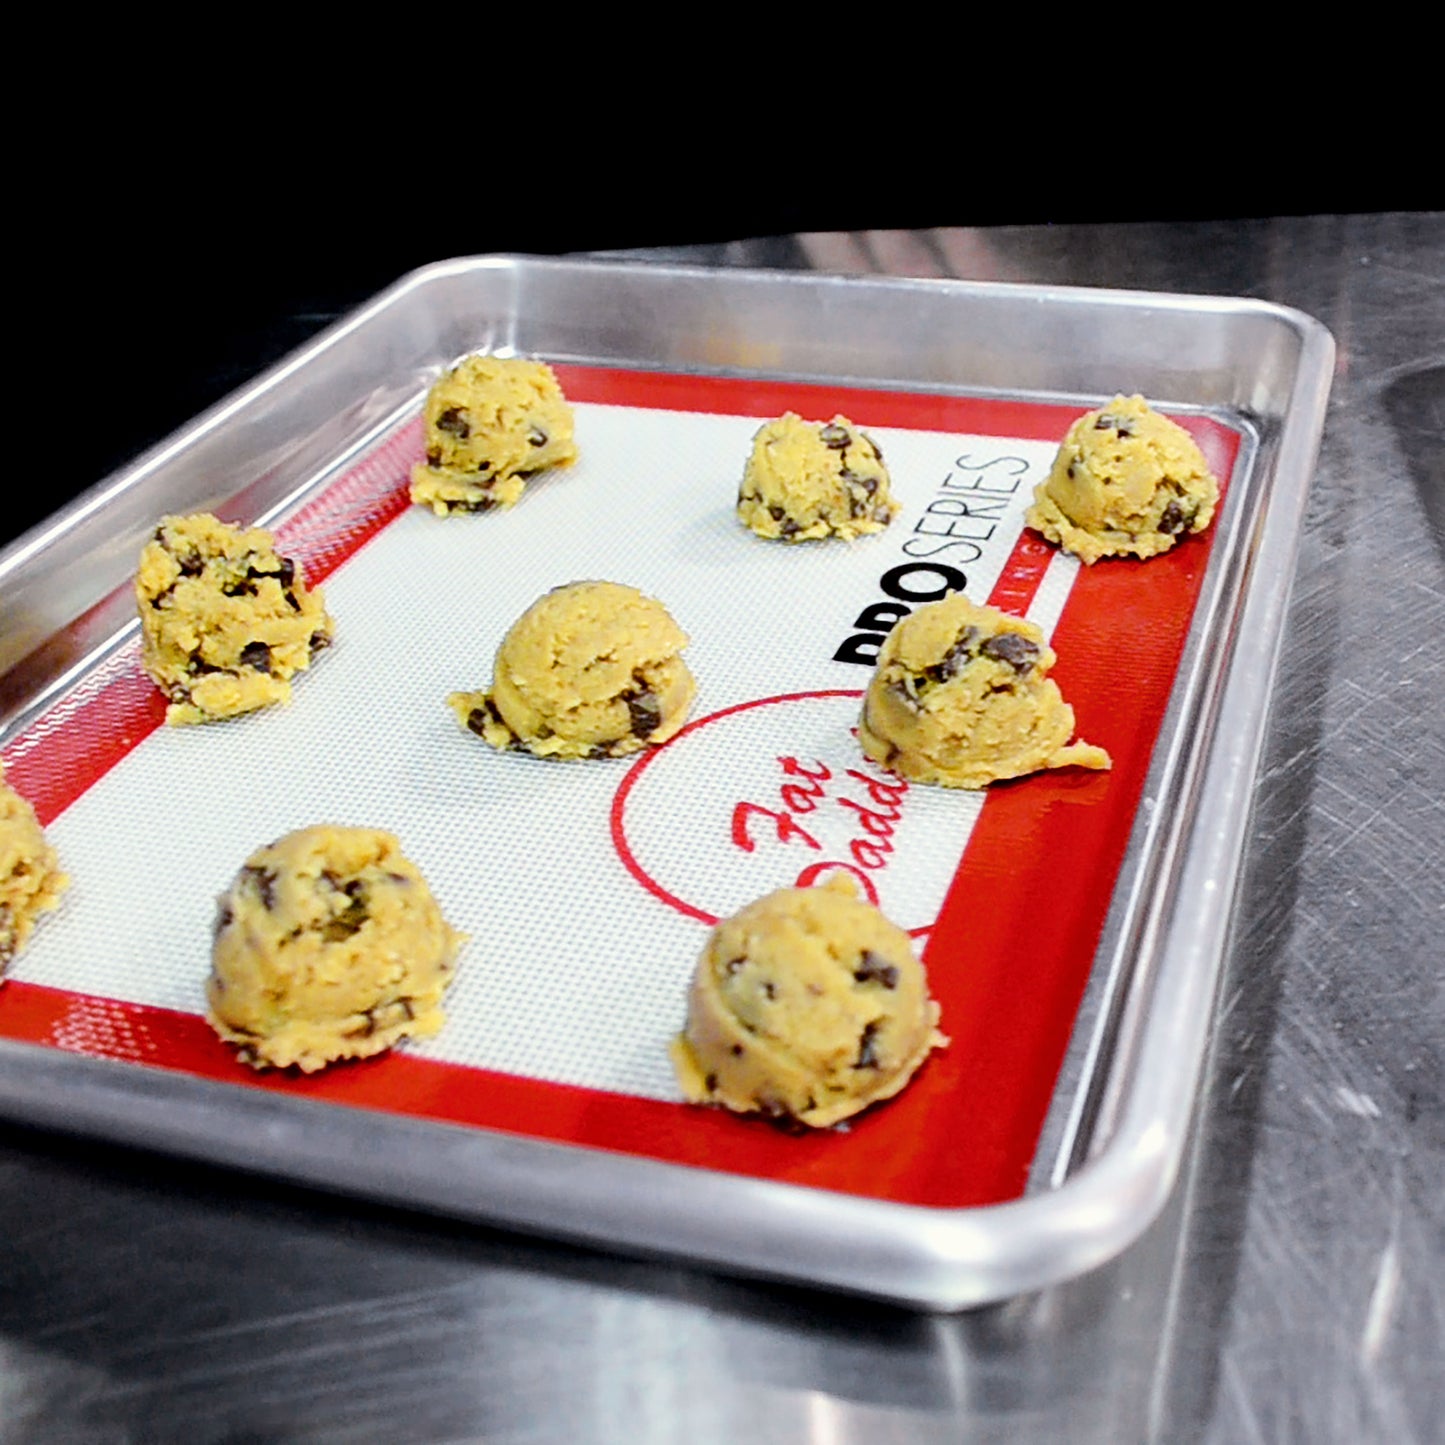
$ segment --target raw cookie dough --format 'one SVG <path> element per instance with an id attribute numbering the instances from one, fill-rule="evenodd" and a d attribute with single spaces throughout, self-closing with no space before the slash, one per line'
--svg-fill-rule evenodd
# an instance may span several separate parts
<path id="1" fill-rule="evenodd" d="M 755 436 L 739 492 L 737 510 L 740 520 L 759 536 L 796 542 L 834 535 L 847 539 L 883 530 L 898 510 L 891 496 L 889 477 L 878 445 L 842 414 L 825 423 L 810 423 L 791 412 L 761 428 Z"/>
<path id="2" fill-rule="evenodd" d="M 627 585 L 603 581 L 584 581 L 556 588 L 537 600 L 511 627 L 497 651 L 490 691 L 451 694 L 448 701 L 461 724 L 498 749 L 524 749 L 540 757 L 565 759 L 615 757 L 665 742 L 682 728 L 695 691 L 694 679 L 680 655 L 689 640 L 661 604 Z"/>
<path id="3" fill-rule="evenodd" d="M 300 829 L 252 853 L 218 903 L 206 1018 L 221 1037 L 240 1046 L 238 1057 L 255 1068 L 294 1066 L 311 1073 L 337 1060 L 375 1055 L 407 1036 L 434 1035 L 445 1021 L 439 1004 L 465 937 L 447 925 L 425 882 L 391 834 L 370 829 L 321 825 Z"/>
<path id="4" fill-rule="evenodd" d="M 1112 763 L 1105 750 L 1082 742 L 1067 743 L 1074 731 L 1074 713 L 1047 674 L 1057 660 L 1037 626 L 992 608 L 976 605 L 960 592 L 923 606 L 899 622 L 885 639 L 865 697 L 858 734 L 864 753 L 885 767 L 913 781 L 963 788 L 980 788 L 993 781 L 1066 765 L 1106 770 Z"/>
<path id="5" fill-rule="evenodd" d="M 0 762 L 0 975 L 27 942 L 41 913 L 55 909 L 69 880 L 59 869 L 56 853 L 47 841 L 30 804 L 4 782 L 4 768 Z"/>
<path id="6" fill-rule="evenodd" d="M 1213 518 L 1219 487 L 1196 443 L 1181 426 L 1151 410 L 1142 396 L 1117 396 L 1108 406 L 1085 414 L 1073 423 L 1058 451 L 1047 479 L 1036 488 L 1034 504 L 1026 515 L 1026 523 L 1089 565 L 1105 556 L 1126 555 L 1147 558 L 1170 550 L 1184 534 L 1202 531 Z"/>
<path id="7" fill-rule="evenodd" d="M 928 996 L 926 976 L 907 935 L 857 896 L 852 880 L 836 873 L 821 887 L 776 890 L 715 927 L 699 959 L 690 990 L 686 1025 L 670 1050 L 681 1088 L 690 1101 L 795 1120 L 812 1127 L 828 1127 L 900 1092 L 931 1051 L 949 1042 L 938 1030 L 939 1007 Z"/>
<path id="8" fill-rule="evenodd" d="M 173 725 L 214 721 L 290 700 L 292 677 L 309 666 L 317 653 L 331 642 L 333 625 L 319 592 L 308 591 L 300 567 L 275 551 L 272 535 L 262 528 L 241 529 L 204 514 L 166 517 L 142 552 L 135 589 L 143 634 L 143 666 L 171 701 L 165 717 Z"/>
<path id="9" fill-rule="evenodd" d="M 410 491 L 411 501 L 430 507 L 438 516 L 512 506 L 523 494 L 525 479 L 544 469 L 571 465 L 578 456 L 573 440 L 573 414 L 549 365 L 536 361 L 475 355 L 464 359 L 433 386 L 425 404 L 426 462 L 414 466 Z"/>

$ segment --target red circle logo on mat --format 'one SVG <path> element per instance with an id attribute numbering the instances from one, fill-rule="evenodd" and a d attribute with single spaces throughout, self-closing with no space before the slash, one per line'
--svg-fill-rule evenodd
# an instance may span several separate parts
<path id="1" fill-rule="evenodd" d="M 795 693 L 745 702 L 693 721 L 664 747 L 644 753 L 627 773 L 613 801 L 612 837 L 624 866 L 650 894 L 686 915 L 711 925 L 774 888 L 815 885 L 840 872 L 852 876 L 860 892 L 899 925 L 917 935 L 932 927 L 982 803 L 980 796 L 910 786 L 864 757 L 854 734 L 861 692 L 851 689 Z"/>

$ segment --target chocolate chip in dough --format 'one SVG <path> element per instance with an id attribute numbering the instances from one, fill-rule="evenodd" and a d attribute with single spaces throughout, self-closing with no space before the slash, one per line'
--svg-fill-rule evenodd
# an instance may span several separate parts
<path id="1" fill-rule="evenodd" d="M 660 700 L 656 694 L 639 674 L 634 673 L 634 678 L 641 685 L 636 689 L 625 692 L 621 696 L 628 708 L 632 736 L 645 741 L 662 723 L 662 710 Z"/>
<path id="2" fill-rule="evenodd" d="M 876 1037 L 881 1021 L 875 1020 L 866 1024 L 860 1035 L 858 1056 L 853 1066 L 856 1069 L 870 1068 L 877 1069 L 880 1063 L 876 1050 Z"/>
<path id="3" fill-rule="evenodd" d="M 495 497 L 484 495 L 479 497 L 450 500 L 446 504 L 449 511 L 461 513 L 482 513 L 493 509 L 496 505 Z"/>
<path id="4" fill-rule="evenodd" d="M 885 989 L 892 990 L 896 988 L 899 976 L 899 969 L 870 950 L 863 950 L 859 968 L 855 970 L 853 976 L 856 982 L 879 982 Z"/>
<path id="5" fill-rule="evenodd" d="M 247 864 L 242 870 L 242 875 L 251 881 L 256 889 L 263 905 L 268 911 L 274 909 L 276 904 L 275 888 L 277 881 L 277 874 L 271 870 Z"/>
<path id="6" fill-rule="evenodd" d="M 936 669 L 940 681 L 947 681 L 958 675 L 973 655 L 973 650 L 979 638 L 979 629 L 970 625 L 960 634 L 944 655 Z"/>
<path id="7" fill-rule="evenodd" d="M 1161 534 L 1172 535 L 1184 531 L 1193 521 L 1194 513 L 1188 513 L 1180 507 L 1177 501 L 1171 500 L 1165 507 L 1160 517 L 1157 529 Z"/>
<path id="8" fill-rule="evenodd" d="M 988 639 L 979 649 L 982 654 L 1008 664 L 1020 675 L 1028 673 L 1039 653 L 1039 647 L 1024 635 L 1013 632 L 1002 632 Z"/>
<path id="9" fill-rule="evenodd" d="M 435 424 L 437 429 L 461 439 L 466 439 L 470 434 L 469 423 L 461 408 L 451 407 L 439 415 Z"/>
<path id="10" fill-rule="evenodd" d="M 256 641 L 247 644 L 241 651 L 239 659 L 241 665 L 269 675 L 271 671 L 271 650 L 267 643 Z"/>

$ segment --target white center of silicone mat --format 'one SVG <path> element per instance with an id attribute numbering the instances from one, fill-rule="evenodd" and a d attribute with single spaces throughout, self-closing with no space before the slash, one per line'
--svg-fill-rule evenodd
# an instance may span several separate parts
<path id="1" fill-rule="evenodd" d="M 1055 450 L 1053 444 L 876 427 L 903 511 L 886 533 L 858 541 L 783 545 L 754 538 L 732 512 L 738 480 L 759 418 L 578 405 L 579 464 L 536 480 L 513 511 L 443 519 L 412 507 L 339 568 L 324 585 L 337 643 L 296 685 L 291 705 L 216 726 L 158 729 L 58 818 L 48 831 L 73 882 L 64 904 L 12 970 L 17 980 L 201 1013 L 215 899 L 253 848 L 293 828 L 325 821 L 390 829 L 425 874 L 451 923 L 470 934 L 440 1037 L 408 1048 L 450 1062 L 654 1098 L 678 1097 L 665 1046 L 681 1025 L 686 984 L 708 927 L 696 914 L 721 914 L 823 862 L 845 862 L 870 877 L 886 913 L 915 930 L 933 921 L 981 803 L 979 795 L 916 787 L 894 794 L 851 739 L 856 699 L 794 696 L 864 688 L 869 668 L 832 659 L 865 608 L 888 600 L 879 579 L 968 530 L 993 534 L 934 554 L 965 572 L 971 597 L 986 600 L 1019 534 L 1025 509 Z M 495 752 L 459 728 L 444 700 L 450 691 L 484 687 L 502 633 L 539 594 L 565 582 L 592 578 L 625 581 L 662 600 L 692 639 L 685 656 L 699 683 L 692 719 L 706 719 L 644 765 L 619 809 L 616 796 L 637 759 L 565 764 Z M 1015 487 L 992 521 L 948 532 L 947 479 Z M 1078 565 L 1056 555 L 1029 614 L 1049 631 Z"/>

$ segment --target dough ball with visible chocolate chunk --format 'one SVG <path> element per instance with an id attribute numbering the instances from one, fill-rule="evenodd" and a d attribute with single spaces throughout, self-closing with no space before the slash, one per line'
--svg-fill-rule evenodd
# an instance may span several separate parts
<path id="1" fill-rule="evenodd" d="M 465 938 L 447 924 L 423 877 L 391 833 L 363 828 L 320 825 L 297 830 L 252 853 L 219 900 L 207 994 L 209 1022 L 222 1038 L 239 1046 L 239 1058 L 256 1068 L 293 1066 L 310 1073 L 338 1060 L 375 1055 L 404 1038 L 434 1035 L 444 1024 L 440 998 L 453 977 L 456 958 Z"/>
<path id="2" fill-rule="evenodd" d="M 59 869 L 56 853 L 45 837 L 31 805 L 4 782 L 4 763 L 0 763 L 0 975 L 26 944 L 41 914 L 56 909 L 69 880 Z"/>
<path id="3" fill-rule="evenodd" d="M 141 625 L 144 669 L 171 701 L 165 717 L 172 726 L 225 719 L 290 699 L 292 678 L 308 667 L 318 651 L 331 643 L 333 627 L 319 591 L 308 591 L 300 566 L 276 552 L 272 535 L 263 528 L 242 529 L 204 513 L 165 518 L 141 554 L 135 589 Z"/>
<path id="4" fill-rule="evenodd" d="M 410 495 L 413 502 L 430 507 L 439 516 L 511 506 L 522 496 L 527 478 L 540 471 L 570 465 L 576 460 L 573 414 L 550 367 L 540 361 L 475 355 L 463 359 L 432 387 L 424 407 L 426 460 L 413 468 Z"/>
<path id="5" fill-rule="evenodd" d="M 865 696 L 858 735 L 865 754 L 910 781 L 970 789 L 1041 770 L 1069 766 L 1106 770 L 1112 764 L 1106 751 L 1082 742 L 1069 743 L 1075 728 L 1074 712 L 1047 674 L 1057 659 L 1037 626 L 990 607 L 976 605 L 960 592 L 921 607 L 895 625 L 884 642 Z"/>
<path id="6" fill-rule="evenodd" d="M 833 536 L 849 539 L 883 530 L 897 512 L 879 445 L 841 414 L 826 422 L 807 422 L 792 412 L 763 426 L 755 436 L 739 491 L 737 511 L 741 521 L 760 537 L 797 542 Z"/>
<path id="7" fill-rule="evenodd" d="M 925 973 L 907 934 L 858 896 L 851 878 L 837 873 L 822 887 L 781 889 L 745 907 L 712 930 L 697 964 L 689 994 L 686 1025 L 671 1050 L 682 1093 L 691 1101 L 825 1128 L 900 1092 L 932 1051 L 948 1043 L 938 1030 L 939 1008 L 929 997 Z"/>
<path id="8" fill-rule="evenodd" d="M 1072 424 L 1058 451 L 1047 479 L 1037 487 L 1026 523 L 1086 563 L 1110 556 L 1151 557 L 1170 550 L 1183 536 L 1204 530 L 1213 518 L 1219 487 L 1196 443 L 1182 427 L 1152 410 L 1141 396 L 1116 396 L 1107 406 L 1087 413 Z"/>
<path id="9" fill-rule="evenodd" d="M 689 639 L 661 604 L 624 583 L 585 581 L 556 588 L 537 600 L 511 627 L 498 648 L 489 690 L 451 694 L 448 701 L 461 724 L 498 749 L 522 749 L 544 758 L 572 759 L 622 756 L 667 741 L 683 726 L 695 691 L 694 680 L 680 654 Z"/>

